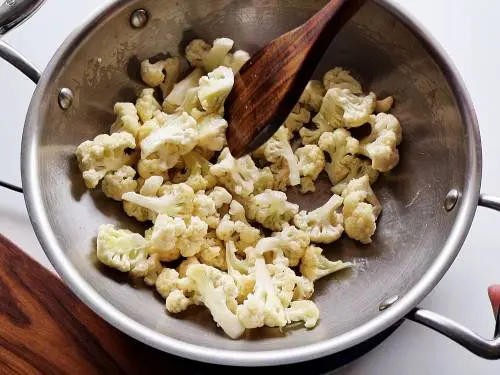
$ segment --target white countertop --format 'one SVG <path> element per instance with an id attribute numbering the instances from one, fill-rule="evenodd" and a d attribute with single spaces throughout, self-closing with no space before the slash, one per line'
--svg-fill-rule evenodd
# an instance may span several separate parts
<path id="1" fill-rule="evenodd" d="M 500 11 L 500 2 L 492 0 L 395 0 L 415 16 L 445 48 L 463 76 L 476 108 L 482 135 L 484 164 L 483 175 L 483 192 L 500 195 L 500 171 L 497 166 L 500 156 L 500 148 L 496 137 L 500 137 L 500 127 L 498 122 L 500 75 L 500 34 L 498 30 L 498 15 Z M 496 233 L 500 224 L 500 214 L 483 208 L 479 208 L 467 239 L 457 260 L 440 283 L 421 305 L 457 320 L 485 336 L 491 336 L 493 329 L 493 319 L 486 292 L 487 285 L 500 281 L 500 254 Z M 407 322 L 387 340 L 375 350 L 337 373 L 344 375 L 360 374 L 367 375 L 414 375 L 429 374 L 452 375 L 499 375 L 500 363 L 478 358 L 444 337 L 414 323 Z M 5 39 L 41 68 L 45 66 L 61 42 L 79 22 L 101 4 L 103 0 L 70 1 L 64 0 L 52 0 L 47 2 L 37 14 L 18 29 L 9 33 Z M 0 119 L 2 134 L 0 141 L 0 178 L 20 185 L 19 157 L 22 129 L 26 112 L 34 87 L 30 81 L 5 62 L 0 61 L 0 76 L 5 77 L 0 92 Z M 22 195 L 0 188 L 0 231 L 45 266 L 51 268 L 37 240 L 29 222 Z"/>

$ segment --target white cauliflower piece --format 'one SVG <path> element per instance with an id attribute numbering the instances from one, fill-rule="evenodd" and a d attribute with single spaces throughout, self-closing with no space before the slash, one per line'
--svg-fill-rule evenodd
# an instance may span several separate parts
<path id="1" fill-rule="evenodd" d="M 171 313 L 179 313 L 186 310 L 190 306 L 195 303 L 191 298 L 187 297 L 180 289 L 175 289 L 167 296 L 166 301 L 166 309 Z"/>
<path id="2" fill-rule="evenodd" d="M 284 253 L 284 254 L 288 259 L 290 267 L 294 267 L 298 265 L 306 249 L 310 243 L 310 238 L 308 234 L 304 231 L 297 229 L 294 225 L 285 224 L 281 232 L 274 232 L 271 237 L 279 239 L 283 241 L 280 246 Z"/>
<path id="3" fill-rule="evenodd" d="M 175 84 L 172 89 L 170 93 L 166 96 L 162 105 L 163 110 L 167 113 L 172 113 L 176 111 L 176 109 L 182 105 L 184 101 L 189 90 L 198 87 L 198 83 L 204 72 L 202 68 L 196 68 L 189 74 L 183 79 Z"/>
<path id="4" fill-rule="evenodd" d="M 194 39 L 188 43 L 185 49 L 185 55 L 190 65 L 194 68 L 203 68 L 203 62 L 206 56 L 210 50 L 212 48 L 210 44 L 205 41 L 201 39 Z"/>
<path id="5" fill-rule="evenodd" d="M 288 179 L 291 186 L 295 186 L 300 184 L 300 176 L 298 164 L 290 144 L 290 131 L 285 127 L 281 126 L 273 135 L 260 149 L 256 151 L 256 155 L 263 154 L 266 160 L 271 163 L 277 163 L 283 160 L 286 162 L 289 173 L 289 177 Z"/>
<path id="6" fill-rule="evenodd" d="M 219 239 L 214 231 L 209 231 L 205 237 L 201 250 L 197 255 L 201 263 L 217 268 L 224 271 L 227 270 L 225 243 Z"/>
<path id="7" fill-rule="evenodd" d="M 308 300 L 292 301 L 290 305 L 285 311 L 285 314 L 287 322 L 290 323 L 301 321 L 303 321 L 306 328 L 314 328 L 316 325 L 319 318 L 319 310 L 315 303 Z"/>
<path id="8" fill-rule="evenodd" d="M 144 159 L 140 159 L 137 164 L 137 171 L 140 177 L 147 179 L 153 176 L 167 177 L 167 173 L 170 168 L 168 163 L 158 158 L 151 158 L 149 157 Z"/>
<path id="9" fill-rule="evenodd" d="M 198 123 L 198 141 L 198 147 L 208 150 L 213 151 L 219 151 L 223 149 L 226 143 L 226 137 L 225 133 L 228 126 L 227 121 L 223 117 L 218 114 L 210 114 L 203 117 Z"/>
<path id="10" fill-rule="evenodd" d="M 320 149 L 329 154 L 331 162 L 325 164 L 325 169 L 333 185 L 335 185 L 346 177 L 350 171 L 349 167 L 344 164 L 344 160 L 348 160 L 347 155 L 355 155 L 359 150 L 359 143 L 357 139 L 353 138 L 347 130 L 341 128 L 331 132 L 324 132 L 319 139 L 318 144 Z"/>
<path id="11" fill-rule="evenodd" d="M 158 293 L 165 299 L 167 298 L 170 293 L 177 289 L 177 285 L 179 278 L 179 274 L 176 270 L 168 268 L 163 268 L 157 278 L 155 283 L 155 287 Z"/>
<path id="12" fill-rule="evenodd" d="M 349 71 L 345 70 L 340 67 L 336 67 L 330 70 L 324 75 L 323 80 L 323 84 L 327 91 L 332 88 L 348 89 L 351 93 L 356 94 L 362 94 L 362 89 L 361 85 L 357 80 L 353 78 Z"/>
<path id="13" fill-rule="evenodd" d="M 133 160 L 132 156 L 124 152 L 128 149 L 135 149 L 136 145 L 135 140 L 133 135 L 127 132 L 118 132 L 110 135 L 104 134 L 98 135 L 92 141 L 88 140 L 79 145 L 75 152 L 80 170 L 82 171 L 83 178 L 87 188 L 91 189 L 96 187 L 99 182 L 107 173 L 115 171 L 126 165 L 130 164 Z"/>
<path id="14" fill-rule="evenodd" d="M 241 336 L 245 329 L 241 322 L 233 311 L 237 305 L 236 298 L 238 290 L 231 276 L 213 267 L 201 264 L 188 267 L 187 276 L 195 285 L 196 291 L 199 293 L 201 302 L 209 309 L 215 322 L 220 326 L 229 337 L 235 339 Z"/>
<path id="15" fill-rule="evenodd" d="M 299 300 L 310 299 L 312 296 L 314 292 L 314 283 L 307 278 L 302 276 L 297 276 L 296 281 L 296 285 L 294 291 L 293 300 Z"/>
<path id="16" fill-rule="evenodd" d="M 224 205 L 228 205 L 231 203 L 232 199 L 232 195 L 224 188 L 219 186 L 215 186 L 211 192 L 208 195 L 214 202 L 217 209 L 221 209 Z"/>
<path id="17" fill-rule="evenodd" d="M 133 217 L 142 222 L 147 221 L 153 221 L 157 215 L 155 213 L 145 208 L 132 203 L 131 202 L 123 201 L 123 209 L 127 215 Z M 163 177 L 159 176 L 151 176 L 145 180 L 142 186 L 139 191 L 140 195 L 156 197 L 163 183 Z"/>
<path id="18" fill-rule="evenodd" d="M 331 261 L 322 255 L 322 249 L 316 246 L 312 245 L 307 248 L 300 265 L 300 271 L 302 275 L 311 281 L 315 281 L 330 274 L 353 266 L 353 264 L 349 262 L 335 261 Z"/>
<path id="19" fill-rule="evenodd" d="M 198 217 L 204 221 L 210 228 L 214 229 L 218 226 L 220 219 L 219 213 L 218 212 L 214 201 L 211 197 L 206 194 L 204 190 L 201 190 L 196 193 L 193 203 L 193 215 Z"/>
<path id="20" fill-rule="evenodd" d="M 110 133 L 116 133 L 124 131 L 130 133 L 135 137 L 141 125 L 139 121 L 139 117 L 135 105 L 132 103 L 123 102 L 119 102 L 114 105 L 114 112 L 116 116 L 115 122 L 111 125 L 110 129 Z"/>
<path id="21" fill-rule="evenodd" d="M 117 170 L 107 174 L 104 178 L 102 182 L 102 189 L 105 195 L 110 198 L 118 201 L 122 201 L 122 195 L 127 192 L 134 192 L 137 187 L 137 182 L 134 178 L 136 174 L 136 172 L 132 167 L 128 166 L 124 166 Z"/>
<path id="22" fill-rule="evenodd" d="M 316 190 L 316 185 L 314 180 L 310 177 L 301 177 L 300 191 L 303 195 L 304 194 L 311 192 L 315 192 Z"/>
<path id="23" fill-rule="evenodd" d="M 203 58 L 203 65 L 206 71 L 210 72 L 224 64 L 224 62 L 229 52 L 233 47 L 234 41 L 228 38 L 219 38 L 215 39 L 211 48 L 206 54 Z"/>
<path id="24" fill-rule="evenodd" d="M 293 298 L 296 285 L 297 276 L 293 270 L 287 266 L 283 264 L 267 264 L 266 266 L 270 274 L 277 294 L 280 300 L 283 307 L 285 308 L 289 306 Z"/>
<path id="25" fill-rule="evenodd" d="M 160 86 L 164 97 L 168 95 L 178 79 L 180 70 L 180 63 L 178 58 L 167 58 L 167 59 L 159 61 L 153 64 L 147 59 L 141 62 L 140 73 L 142 79 L 144 83 L 151 87 L 155 87 Z"/>
<path id="26" fill-rule="evenodd" d="M 337 209 L 341 206 L 343 201 L 341 197 L 337 195 L 333 195 L 324 205 L 312 211 L 308 212 L 304 210 L 294 216 L 294 225 L 298 228 L 309 234 L 311 242 L 322 243 L 326 244 L 331 243 L 337 240 L 341 237 L 343 230 L 343 218 L 342 214 L 338 213 Z"/>
<path id="27" fill-rule="evenodd" d="M 386 113 L 390 111 L 394 103 L 394 98 L 391 96 L 389 96 L 383 99 L 379 100 L 376 101 L 375 113 Z"/>
<path id="28" fill-rule="evenodd" d="M 222 65 L 223 65 L 232 69 L 233 73 L 236 75 L 243 66 L 249 59 L 250 61 L 250 57 L 249 53 L 243 50 L 238 50 L 233 53 L 234 54 L 228 53 L 225 58 Z"/>
<path id="29" fill-rule="evenodd" d="M 359 153 L 370 158 L 372 162 L 372 168 L 381 172 L 386 172 L 394 168 L 399 163 L 399 153 L 397 147 L 401 141 L 402 137 L 402 132 L 400 124 L 397 118 L 390 114 L 381 113 L 370 116 L 370 123 L 372 130 L 370 135 L 360 141 Z"/>
<path id="30" fill-rule="evenodd" d="M 201 250 L 205 241 L 205 237 L 208 232 L 208 225 L 202 220 L 196 216 L 192 216 L 187 224 L 185 233 L 177 239 L 177 246 L 180 250 L 181 255 L 185 257 L 190 257 L 198 254 Z"/>
<path id="31" fill-rule="evenodd" d="M 348 236 L 365 244 L 371 243 L 371 236 L 375 233 L 376 227 L 376 220 L 381 211 L 382 207 L 371 187 L 368 176 L 365 175 L 359 178 L 351 180 L 347 186 L 343 193 L 344 201 L 343 213 L 344 217 L 345 231 Z"/>
<path id="32" fill-rule="evenodd" d="M 216 229 L 216 233 L 217 237 L 225 242 L 233 241 L 238 250 L 242 252 L 247 248 L 255 246 L 261 238 L 261 233 L 259 229 L 252 227 L 246 220 L 239 220 L 236 218 L 242 218 L 238 215 L 232 215 L 231 211 L 221 219 Z M 234 200 L 231 205 L 235 202 Z"/>
<path id="33" fill-rule="evenodd" d="M 205 110 L 212 113 L 217 112 L 222 109 L 226 99 L 232 89 L 234 82 L 234 75 L 231 69 L 223 66 L 219 66 L 207 75 L 200 78 L 199 83 L 199 89 L 197 93 L 202 107 Z"/>
<path id="34" fill-rule="evenodd" d="M 257 258 L 255 262 L 255 287 L 253 293 L 249 294 L 247 299 L 242 304 L 238 306 L 237 311 L 238 318 L 245 328 L 254 328 L 261 327 L 265 325 L 271 327 L 283 327 L 287 323 L 285 314 L 285 310 L 279 297 L 268 269 L 263 258 Z"/>
<path id="35" fill-rule="evenodd" d="M 154 131 L 140 142 L 141 152 L 141 158 L 144 159 L 154 153 L 158 154 L 159 158 L 167 163 L 170 168 L 176 165 L 180 157 L 188 153 L 196 146 L 198 133 L 196 129 L 196 121 L 185 112 L 180 115 L 170 115 L 166 125 Z"/>
<path id="36" fill-rule="evenodd" d="M 305 106 L 308 110 L 317 112 L 319 111 L 324 97 L 326 93 L 326 91 L 323 85 L 320 81 L 314 80 L 309 81 L 300 97 L 299 102 L 301 105 Z"/>
<path id="37" fill-rule="evenodd" d="M 256 167 L 254 162 L 249 155 L 236 159 L 232 156 L 228 148 L 224 148 L 218 158 L 218 162 L 210 168 L 210 172 L 215 175 L 220 183 L 232 193 L 243 197 L 247 197 L 254 192 L 260 192 L 272 183 L 273 178 L 272 174 L 268 168 L 260 169 Z"/>
<path id="38" fill-rule="evenodd" d="M 196 264 L 201 264 L 196 256 L 192 256 L 185 259 L 180 263 L 176 270 L 181 278 L 185 278 L 187 274 L 187 270 L 191 265 Z"/>
<path id="39" fill-rule="evenodd" d="M 336 183 L 331 189 L 333 193 L 337 194 L 341 194 L 347 186 L 350 181 L 354 179 L 358 178 L 364 175 L 368 175 L 370 183 L 374 183 L 377 179 L 380 173 L 371 167 L 371 163 L 367 160 L 362 160 L 357 157 L 350 155 L 346 155 L 342 160 L 342 165 L 349 171 L 347 175 L 341 180 Z"/>
<path id="40" fill-rule="evenodd" d="M 299 207 L 298 205 L 288 202 L 286 194 L 280 191 L 275 191 L 268 189 L 263 192 L 252 197 L 248 206 L 248 210 L 247 214 L 249 219 L 257 221 L 265 227 L 274 231 L 281 231 L 289 221 L 298 213 Z"/>
<path id="41" fill-rule="evenodd" d="M 249 264 L 246 260 L 239 259 L 236 254 L 237 249 L 233 241 L 228 241 L 226 244 L 226 249 L 225 253 L 226 257 L 227 272 L 235 281 L 236 285 L 238 288 L 238 293 L 237 300 L 241 304 L 254 289 L 255 283 L 255 278 L 251 271 L 253 266 Z"/>
<path id="42" fill-rule="evenodd" d="M 319 175 L 325 166 L 325 157 L 322 150 L 318 146 L 314 145 L 307 145 L 297 149 L 295 152 L 295 155 L 297 159 L 300 176 L 306 177 L 310 177 L 313 181 L 317 179 Z"/>
<path id="43" fill-rule="evenodd" d="M 138 114 L 142 122 L 145 122 L 153 118 L 155 112 L 161 109 L 160 105 L 154 97 L 154 89 L 150 88 L 142 90 L 136 102 L 135 106 Z"/>
<path id="44" fill-rule="evenodd" d="M 172 177 L 172 182 L 177 183 L 185 182 L 187 184 L 195 191 L 210 189 L 216 185 L 216 177 L 212 175 L 210 171 L 211 163 L 195 151 L 192 151 L 182 156 L 184 163 L 184 168 L 175 172 Z"/>
<path id="45" fill-rule="evenodd" d="M 193 210 L 193 203 L 195 196 L 193 189 L 188 184 L 183 183 L 166 186 L 165 193 L 163 196 L 159 197 L 142 195 L 134 192 L 125 193 L 121 198 L 126 201 L 147 209 L 158 215 L 163 214 L 174 217 L 190 217 Z"/>
<path id="46" fill-rule="evenodd" d="M 304 124 L 310 122 L 311 118 L 310 111 L 303 107 L 299 104 L 296 104 L 291 112 L 288 116 L 283 124 L 289 131 L 291 134 L 297 131 L 302 128 Z"/>
<path id="47" fill-rule="evenodd" d="M 97 240 L 97 256 L 98 260 L 109 267 L 114 268 L 122 272 L 128 272 L 135 277 L 144 277 L 153 271 L 158 265 L 154 258 L 149 257 L 146 251 L 147 241 L 140 234 L 134 233 L 128 230 L 116 229 L 112 224 L 100 225 Z"/>

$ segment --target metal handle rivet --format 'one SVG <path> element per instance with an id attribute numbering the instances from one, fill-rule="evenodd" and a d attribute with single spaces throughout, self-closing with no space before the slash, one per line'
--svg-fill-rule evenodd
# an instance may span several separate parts
<path id="1" fill-rule="evenodd" d="M 380 303 L 379 307 L 379 311 L 383 311 L 390 307 L 396 302 L 398 301 L 400 297 L 397 295 L 388 298 L 381 303 Z"/>
<path id="2" fill-rule="evenodd" d="M 146 10 L 142 9 L 137 9 L 132 12 L 130 18 L 130 23 L 132 27 L 138 29 L 143 27 L 147 24 L 149 17 L 148 13 Z"/>
<path id="3" fill-rule="evenodd" d="M 68 88 L 62 88 L 59 90 L 58 97 L 58 102 L 61 109 L 66 110 L 70 108 L 73 102 L 73 97 L 74 99 L 73 92 Z"/>
<path id="4" fill-rule="evenodd" d="M 459 190 L 455 189 L 451 189 L 447 194 L 444 202 L 444 206 L 445 210 L 449 212 L 449 211 L 453 210 L 460 196 Z"/>

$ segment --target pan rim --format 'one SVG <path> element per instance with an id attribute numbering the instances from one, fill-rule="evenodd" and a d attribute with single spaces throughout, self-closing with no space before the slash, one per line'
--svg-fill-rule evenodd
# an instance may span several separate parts
<path id="1" fill-rule="evenodd" d="M 357 328 L 332 338 L 303 346 L 267 351 L 247 351 L 212 348 L 183 342 L 155 331 L 130 318 L 109 303 L 89 285 L 73 266 L 58 243 L 44 209 L 37 167 L 38 115 L 47 88 L 71 53 L 72 47 L 83 41 L 100 20 L 130 4 L 130 0 L 116 0 L 101 7 L 68 36 L 49 62 L 35 90 L 27 114 L 22 138 L 21 161 L 21 172 L 26 204 L 32 225 L 39 241 L 47 256 L 58 273 L 74 293 L 99 316 L 115 327 L 141 342 L 172 354 L 191 359 L 216 364 L 246 366 L 262 366 L 290 364 L 318 358 L 345 350 L 376 335 L 402 319 L 432 290 L 447 271 L 458 254 L 472 223 L 477 205 L 480 190 L 482 165 L 479 127 L 471 99 L 457 70 L 442 48 L 429 33 L 410 15 L 391 0 L 373 0 L 379 5 L 399 19 L 425 46 L 445 75 L 456 98 L 465 123 L 468 158 L 466 162 L 466 179 L 459 209 L 454 225 L 443 249 L 432 265 L 410 291 L 391 307 Z"/>

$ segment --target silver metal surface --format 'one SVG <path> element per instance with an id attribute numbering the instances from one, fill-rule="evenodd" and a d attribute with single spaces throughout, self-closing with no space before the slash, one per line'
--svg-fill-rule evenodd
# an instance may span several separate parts
<path id="1" fill-rule="evenodd" d="M 477 355 L 489 359 L 500 359 L 500 337 L 495 337 L 492 339 L 486 339 L 478 335 L 467 328 L 445 317 L 431 311 L 420 309 L 416 309 L 407 316 L 408 319 L 424 325 L 448 337 L 466 348 Z"/>
<path id="2" fill-rule="evenodd" d="M 21 54 L 6 42 L 0 40 L 0 57 L 8 62 L 23 73 L 36 84 L 40 78 L 41 72 L 29 61 Z"/>
<path id="3" fill-rule="evenodd" d="M 62 88 L 59 90 L 58 97 L 58 102 L 61 109 L 66 110 L 70 108 L 73 102 L 74 97 L 72 91 L 68 88 Z"/>
<path id="4" fill-rule="evenodd" d="M 444 205 L 444 206 L 447 211 L 451 211 L 455 207 L 460 195 L 459 191 L 456 189 L 451 189 L 447 194 L 445 198 Z"/>
<path id="5" fill-rule="evenodd" d="M 187 41 L 197 36 L 210 40 L 223 35 L 234 39 L 237 47 L 253 52 L 272 38 L 302 23 L 323 5 L 325 1 L 277 0 L 184 0 L 117 0 L 98 11 L 66 40 L 49 63 L 35 91 L 26 119 L 22 148 L 22 176 L 28 210 L 36 233 L 52 264 L 72 290 L 99 315 L 118 328 L 149 345 L 185 357 L 208 362 L 249 366 L 273 365 L 303 361 L 342 351 L 370 338 L 401 320 L 431 291 L 455 259 L 469 229 L 478 203 L 481 171 L 481 151 L 478 127 L 472 104 L 460 77 L 438 45 L 418 24 L 389 1 L 371 2 L 340 32 L 317 69 L 317 77 L 336 64 L 351 70 L 367 90 L 372 90 L 382 97 L 390 94 L 398 99 L 394 112 L 403 124 L 404 140 L 401 146 L 401 163 L 395 170 L 381 178 L 374 188 L 384 206 L 374 243 L 366 247 L 344 239 L 325 251 L 330 258 L 354 261 L 354 271 L 320 280 L 316 285 L 315 299 L 321 311 L 320 324 L 313 330 L 254 330 L 241 340 L 231 341 L 216 328 L 206 309 L 193 309 L 181 318 L 165 314 L 163 303 L 146 287 L 132 287 L 126 277 L 120 277 L 97 264 L 95 257 L 95 238 L 99 224 L 111 222 L 131 228 L 138 225 L 123 213 L 120 204 L 106 199 L 100 191 L 86 191 L 74 157 L 75 146 L 107 130 L 114 119 L 113 106 L 116 101 L 134 100 L 143 86 L 137 78 L 138 61 L 160 53 L 179 54 Z M 312 196 L 289 195 L 305 208 L 319 205 L 329 197 L 325 184 Z M 151 17 L 146 29 L 129 28 L 130 13 L 137 8 L 147 9 Z M 69 111 L 60 111 L 56 100 L 59 88 L 70 86 L 75 98 Z M 443 198 L 452 187 L 460 190 L 461 198 L 452 212 L 443 211 Z M 389 295 L 402 296 L 390 309 L 379 312 L 379 302 Z"/>
<path id="6" fill-rule="evenodd" d="M 397 296 L 393 296 L 383 301 L 379 306 L 379 311 L 383 311 L 389 308 L 390 307 L 399 300 L 400 297 L 396 295 Z"/>
<path id="7" fill-rule="evenodd" d="M 493 209 L 500 211 L 500 198 L 498 197 L 482 194 L 481 194 L 479 198 L 478 204 L 481 206 Z"/>
<path id="8" fill-rule="evenodd" d="M 144 27 L 147 23 L 149 18 L 149 16 L 146 10 L 144 9 L 137 9 L 132 12 L 130 18 L 130 24 L 135 28 L 140 28 Z"/>
<path id="9" fill-rule="evenodd" d="M 43 4 L 46 0 L 5 0 L 0 6 L 0 35 L 3 35 L 23 22 L 27 19 L 39 9 Z"/>

